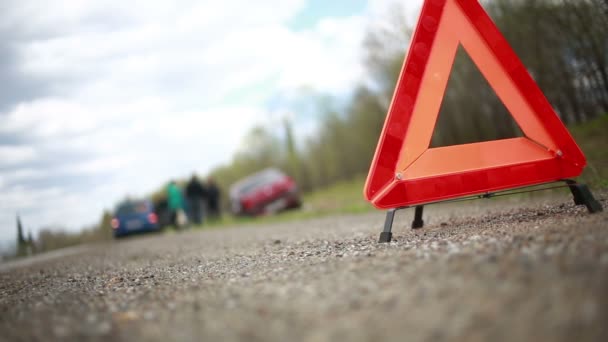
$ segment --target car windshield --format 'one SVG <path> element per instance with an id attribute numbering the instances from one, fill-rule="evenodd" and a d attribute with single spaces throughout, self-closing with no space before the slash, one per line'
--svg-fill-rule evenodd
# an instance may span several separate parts
<path id="1" fill-rule="evenodd" d="M 275 170 L 269 170 L 254 176 L 243 184 L 239 186 L 236 192 L 241 195 L 249 193 L 260 187 L 270 184 L 277 181 L 282 177 L 281 173 Z"/>
<path id="2" fill-rule="evenodd" d="M 116 212 L 117 215 L 121 215 L 137 213 L 146 213 L 149 209 L 147 202 L 143 201 L 139 201 L 137 202 L 132 202 L 124 203 L 118 207 L 118 208 Z"/>

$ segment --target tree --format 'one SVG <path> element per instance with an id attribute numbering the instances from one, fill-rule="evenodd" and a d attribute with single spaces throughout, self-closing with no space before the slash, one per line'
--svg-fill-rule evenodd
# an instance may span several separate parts
<path id="1" fill-rule="evenodd" d="M 27 253 L 27 242 L 26 242 L 21 221 L 19 215 L 16 216 L 17 234 L 17 256 L 25 256 Z"/>

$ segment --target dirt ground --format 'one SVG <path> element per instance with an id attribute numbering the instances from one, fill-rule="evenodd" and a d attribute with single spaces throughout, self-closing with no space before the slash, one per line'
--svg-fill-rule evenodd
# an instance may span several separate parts
<path id="1" fill-rule="evenodd" d="M 531 199 L 513 198 L 431 206 L 425 212 L 426 227 L 421 230 L 408 229 L 414 210 L 399 211 L 395 221 L 395 241 L 389 244 L 376 243 L 385 218 L 382 213 L 341 216 L 263 226 L 244 226 L 130 238 L 122 241 L 79 248 L 66 253 L 0 266 L 0 341 L 58 340 L 245 341 L 488 341 L 608 341 L 608 211 L 590 216 L 584 207 L 576 207 L 568 194 Z M 608 193 L 595 193 L 608 209 Z"/>

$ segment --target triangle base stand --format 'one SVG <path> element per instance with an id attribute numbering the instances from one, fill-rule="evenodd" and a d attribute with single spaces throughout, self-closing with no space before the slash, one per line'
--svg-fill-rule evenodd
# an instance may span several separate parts
<path id="1" fill-rule="evenodd" d="M 575 205 L 585 205 L 587 209 L 591 214 L 603 211 L 602 204 L 597 200 L 595 198 L 587 185 L 571 180 L 563 180 L 572 193 Z M 384 230 L 380 233 L 379 243 L 387 243 L 391 242 L 393 237 L 392 228 L 395 215 L 397 211 L 409 208 L 409 207 L 398 208 L 387 210 L 384 226 Z M 411 225 L 412 229 L 420 229 L 424 227 L 423 215 L 424 205 L 416 205 L 415 210 L 414 219 Z M 530 191 L 526 191 L 511 193 L 500 194 L 496 193 L 487 193 L 482 195 L 455 200 L 430 203 L 428 205 L 433 204 L 469 200 L 481 198 L 488 198 L 507 195 L 537 191 L 539 190 L 532 190 Z M 554 188 L 540 189 L 541 190 L 555 189 L 559 187 L 552 187 Z"/>

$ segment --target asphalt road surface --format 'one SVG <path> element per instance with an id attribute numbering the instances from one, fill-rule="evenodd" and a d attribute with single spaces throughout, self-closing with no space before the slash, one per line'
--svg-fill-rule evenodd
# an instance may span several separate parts
<path id="1" fill-rule="evenodd" d="M 445 341 L 608 341 L 608 212 L 590 215 L 584 207 L 575 207 L 566 194 L 550 198 L 491 200 L 428 207 L 425 216 L 427 228 L 415 231 L 408 229 L 413 211 L 399 211 L 395 223 L 395 242 L 383 245 L 376 242 L 384 220 L 383 213 L 330 217 L 293 223 L 247 226 L 140 237 L 81 248 L 25 262 L 0 266 L 0 341 L 106 340 L 197 341 Z M 608 208 L 608 193 L 596 194 Z"/>

